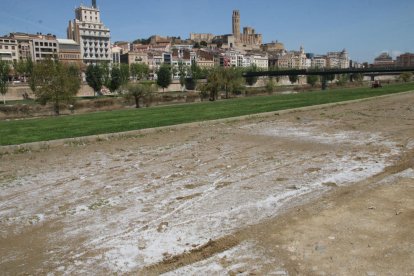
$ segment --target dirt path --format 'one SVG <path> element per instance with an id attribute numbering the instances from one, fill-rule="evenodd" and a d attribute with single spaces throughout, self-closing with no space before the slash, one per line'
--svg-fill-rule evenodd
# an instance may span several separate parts
<path id="1" fill-rule="evenodd" d="M 50 150 L 0 156 L 0 270 L 4 275 L 26 274 L 104 274 L 113 273 L 189 275 L 263 274 L 270 275 L 414 275 L 414 237 L 411 230 L 414 226 L 414 93 L 352 104 L 229 123 L 207 123 L 197 127 L 171 129 L 137 137 L 86 144 L 70 144 Z"/>

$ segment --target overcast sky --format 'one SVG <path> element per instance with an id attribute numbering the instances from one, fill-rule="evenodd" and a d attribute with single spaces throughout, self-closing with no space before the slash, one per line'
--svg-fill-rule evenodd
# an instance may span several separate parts
<path id="1" fill-rule="evenodd" d="M 283 43 L 288 50 L 298 50 L 302 44 L 307 52 L 322 54 L 331 51 L 339 51 L 345 48 L 349 52 L 351 59 L 362 62 L 371 61 L 384 50 L 393 55 L 406 52 L 414 52 L 414 0 L 242 0 L 153 0 L 149 1 L 131 0 L 97 0 L 104 24 L 111 29 L 112 41 L 131 41 L 137 38 L 146 38 L 154 34 L 174 36 L 188 38 L 190 32 L 202 33 L 225 34 L 231 33 L 231 22 L 232 10 L 239 9 L 241 16 L 241 26 L 250 26 L 263 35 L 264 42 L 278 41 Z M 91 0 L 1 0 L 0 19 L 0 35 L 5 35 L 11 32 L 51 33 L 66 39 L 66 29 L 69 20 L 74 19 L 74 8 L 82 3 L 91 6 Z"/>

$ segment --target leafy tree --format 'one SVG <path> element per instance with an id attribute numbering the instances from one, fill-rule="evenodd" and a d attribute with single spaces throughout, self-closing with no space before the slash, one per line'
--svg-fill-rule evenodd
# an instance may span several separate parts
<path id="1" fill-rule="evenodd" d="M 222 77 L 221 79 L 222 83 L 222 87 L 224 88 L 226 95 L 226 99 L 228 99 L 228 96 L 229 92 L 235 94 L 241 94 L 244 89 L 244 84 L 245 80 L 242 76 L 242 70 L 241 70 L 237 68 L 224 68 L 226 69 L 222 69 Z"/>
<path id="2" fill-rule="evenodd" d="M 172 80 L 171 74 L 171 70 L 169 66 L 164 64 L 165 65 L 162 65 L 158 71 L 157 76 L 157 83 L 161 88 L 162 86 L 163 90 L 169 86 L 171 84 Z"/>
<path id="3" fill-rule="evenodd" d="M 178 64 L 178 72 L 180 84 L 182 88 L 183 90 L 184 88 L 185 82 L 186 76 L 187 78 L 187 73 L 188 69 L 186 65 L 181 61 L 179 61 Z"/>
<path id="4" fill-rule="evenodd" d="M 133 63 L 135 64 L 131 64 L 130 69 L 131 76 L 136 80 L 140 80 L 148 78 L 149 72 L 150 70 L 148 65 L 143 63 Z"/>
<path id="5" fill-rule="evenodd" d="M 341 74 L 338 79 L 337 82 L 337 83 L 339 86 L 343 86 L 348 82 L 349 78 L 349 74 Z"/>
<path id="6" fill-rule="evenodd" d="M 313 87 L 314 87 L 317 82 L 319 81 L 319 77 L 316 75 L 308 75 L 307 78 L 307 83 Z"/>
<path id="7" fill-rule="evenodd" d="M 0 94 L 4 95 L 3 96 L 3 103 L 6 104 L 5 97 L 6 94 L 8 90 L 8 85 L 10 69 L 10 64 L 5 61 L 0 60 Z"/>
<path id="8" fill-rule="evenodd" d="M 266 83 L 265 87 L 266 91 L 270 94 L 275 90 L 276 86 L 275 81 L 271 78 L 269 78 L 269 79 Z"/>
<path id="9" fill-rule="evenodd" d="M 31 74 L 30 73 L 32 69 L 33 65 L 31 62 L 23 60 L 19 60 L 19 61 L 15 63 L 15 69 L 16 73 L 19 77 L 23 77 L 23 80 L 26 81 L 26 77 Z"/>
<path id="10" fill-rule="evenodd" d="M 218 95 L 218 93 L 222 85 L 222 80 L 221 82 L 222 74 L 221 69 L 215 68 L 210 73 L 207 78 L 207 83 L 204 88 L 207 92 L 208 90 L 210 95 L 209 99 L 210 101 L 214 101 L 217 99 Z"/>
<path id="11" fill-rule="evenodd" d="M 353 76 L 352 77 L 354 81 L 358 82 L 362 82 L 363 80 L 363 74 L 361 73 L 355 73 L 351 75 Z"/>
<path id="12" fill-rule="evenodd" d="M 199 42 L 196 42 L 193 46 L 193 48 L 198 49 L 201 47 Z"/>
<path id="13" fill-rule="evenodd" d="M 112 93 L 113 92 L 114 92 L 121 86 L 122 82 L 121 75 L 121 71 L 119 67 L 118 66 L 114 66 L 111 71 L 111 80 L 108 87 Z"/>
<path id="14" fill-rule="evenodd" d="M 129 82 L 130 74 L 129 66 L 126 64 L 120 64 L 121 81 L 122 86 L 123 85 L 125 85 Z"/>
<path id="15" fill-rule="evenodd" d="M 87 67 L 86 74 L 86 80 L 88 84 L 94 91 L 94 94 L 95 96 L 97 91 L 98 93 L 101 89 L 103 85 L 103 73 L 100 66 L 91 64 Z"/>
<path id="16" fill-rule="evenodd" d="M 208 45 L 206 41 L 201 41 L 200 44 L 200 46 L 207 47 Z"/>
<path id="17" fill-rule="evenodd" d="M 246 77 L 246 83 L 251 86 L 252 86 L 257 82 L 258 78 L 259 77 Z M 249 68 L 248 68 L 246 72 L 248 73 L 251 72 L 258 72 L 258 69 L 256 65 L 254 65 Z"/>
<path id="18" fill-rule="evenodd" d="M 407 82 L 411 80 L 413 75 L 411 72 L 404 72 L 400 74 L 400 78 L 403 82 Z"/>
<path id="19" fill-rule="evenodd" d="M 193 61 L 191 65 L 190 70 L 191 78 L 194 83 L 194 86 L 197 87 L 198 80 L 202 78 L 203 77 L 203 73 L 202 69 L 198 66 L 196 61 Z"/>
<path id="20" fill-rule="evenodd" d="M 297 82 L 298 80 L 298 76 L 296 75 L 289 75 L 289 80 L 292 84 Z"/>
<path id="21" fill-rule="evenodd" d="M 109 88 L 109 87 L 111 84 L 112 77 L 111 76 L 111 69 L 109 65 L 109 62 L 104 62 L 97 65 L 100 67 L 102 74 L 102 81 L 103 85 Z"/>
<path id="22" fill-rule="evenodd" d="M 80 73 L 78 68 L 73 66 L 67 65 L 50 59 L 48 60 L 44 60 L 34 65 L 31 80 L 31 87 L 35 88 L 33 90 L 38 101 L 42 104 L 49 102 L 53 103 L 55 115 L 60 115 L 60 104 L 63 102 L 72 103 L 80 87 Z"/>
<path id="23" fill-rule="evenodd" d="M 126 87 L 127 92 L 126 92 L 125 96 L 128 100 L 130 98 L 134 98 L 136 108 L 140 108 L 140 100 L 144 98 L 153 92 L 154 90 L 152 83 L 129 83 Z"/>

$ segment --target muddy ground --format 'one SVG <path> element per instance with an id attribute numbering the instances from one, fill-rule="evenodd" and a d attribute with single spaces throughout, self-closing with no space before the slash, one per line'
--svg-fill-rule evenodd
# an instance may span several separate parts
<path id="1" fill-rule="evenodd" d="M 414 275 L 414 140 L 414 92 L 350 104 L 286 113 L 276 113 L 263 117 L 238 121 L 210 122 L 184 127 L 174 127 L 132 137 L 89 143 L 74 142 L 44 150 L 1 155 L 0 163 L 0 275 L 132 274 L 138 275 L 279 275 Z"/>

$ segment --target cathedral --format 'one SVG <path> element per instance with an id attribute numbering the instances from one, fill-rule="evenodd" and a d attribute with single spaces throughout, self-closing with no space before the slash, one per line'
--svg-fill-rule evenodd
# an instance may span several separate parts
<path id="1" fill-rule="evenodd" d="M 234 40 L 236 45 L 258 46 L 262 45 L 262 35 L 260 34 L 256 34 L 254 29 L 250 27 L 244 27 L 243 29 L 243 33 L 240 32 L 240 13 L 237 9 L 233 11 L 232 22 L 232 28 Z"/>

